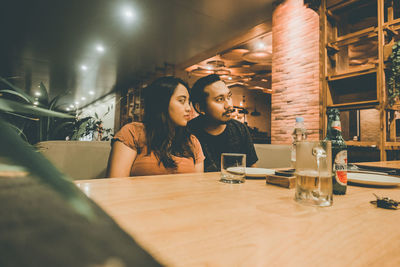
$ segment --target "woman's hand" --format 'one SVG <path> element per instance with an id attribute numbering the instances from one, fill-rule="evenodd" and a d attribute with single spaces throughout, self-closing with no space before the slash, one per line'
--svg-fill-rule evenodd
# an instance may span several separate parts
<path id="1" fill-rule="evenodd" d="M 204 161 L 200 161 L 202 162 L 196 163 L 195 164 L 194 169 L 195 167 L 195 172 L 204 172 Z"/>

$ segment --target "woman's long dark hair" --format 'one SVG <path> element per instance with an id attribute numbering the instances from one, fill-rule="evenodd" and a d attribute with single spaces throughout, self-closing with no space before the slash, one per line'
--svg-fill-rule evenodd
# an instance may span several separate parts
<path id="1" fill-rule="evenodd" d="M 194 161 L 194 154 L 191 147 L 192 143 L 190 139 L 190 135 L 186 127 L 176 126 L 171 120 L 168 113 L 170 99 L 178 85 L 181 84 L 188 89 L 188 85 L 182 80 L 175 77 L 170 76 L 159 78 L 150 85 L 144 89 L 144 120 L 143 122 L 145 127 L 147 147 L 147 154 L 154 152 L 159 164 L 163 164 L 165 168 L 177 169 L 177 165 L 171 156 L 176 156 L 189 158 L 192 157 Z"/>

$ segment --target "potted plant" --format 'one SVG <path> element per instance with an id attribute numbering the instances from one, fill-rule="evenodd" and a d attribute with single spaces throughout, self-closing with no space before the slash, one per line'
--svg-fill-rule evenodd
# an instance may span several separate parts
<path id="1" fill-rule="evenodd" d="M 400 95 L 400 41 L 396 43 L 395 43 L 392 48 L 392 52 L 388 60 L 389 68 L 387 75 L 388 98 L 388 104 L 389 106 L 393 106 L 399 99 Z"/>

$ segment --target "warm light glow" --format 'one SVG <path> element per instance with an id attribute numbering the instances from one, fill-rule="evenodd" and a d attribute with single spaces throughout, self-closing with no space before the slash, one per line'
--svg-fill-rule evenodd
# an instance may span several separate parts
<path id="1" fill-rule="evenodd" d="M 262 50 L 266 48 L 265 44 L 262 42 L 260 41 L 255 44 L 257 45 L 255 45 L 257 50 Z"/>
<path id="2" fill-rule="evenodd" d="M 229 75 L 228 80 L 232 80 L 232 77 L 230 76 Z"/>
<path id="3" fill-rule="evenodd" d="M 88 69 L 86 65 L 81 65 L 81 70 L 86 71 Z"/>

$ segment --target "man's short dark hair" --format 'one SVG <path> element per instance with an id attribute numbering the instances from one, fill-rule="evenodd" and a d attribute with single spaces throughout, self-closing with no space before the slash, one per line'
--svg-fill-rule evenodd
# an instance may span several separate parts
<path id="1" fill-rule="evenodd" d="M 191 100 L 195 109 L 199 114 L 201 110 L 197 110 L 196 105 L 196 103 L 198 103 L 202 109 L 203 108 L 205 107 L 206 98 L 208 94 L 204 92 L 205 87 L 213 83 L 221 80 L 218 74 L 211 74 L 197 80 L 194 84 L 191 90 Z"/>

